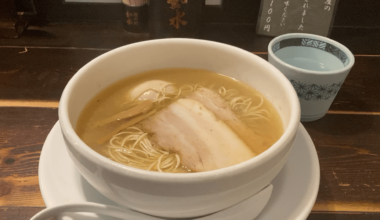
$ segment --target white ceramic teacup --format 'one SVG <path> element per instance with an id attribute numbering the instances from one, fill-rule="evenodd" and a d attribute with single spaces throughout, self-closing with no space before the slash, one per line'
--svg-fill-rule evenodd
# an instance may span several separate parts
<path id="1" fill-rule="evenodd" d="M 129 45 L 116 49 L 102 55 L 88 63 L 76 73 L 67 85 L 61 97 L 59 108 L 59 120 L 69 155 L 83 177 L 96 189 L 105 196 L 119 204 L 141 212 L 157 216 L 174 218 L 202 216 L 227 208 L 254 195 L 268 185 L 280 171 L 285 164 L 296 135 L 300 117 L 300 110 L 298 98 L 291 84 L 281 72 L 266 61 L 256 55 L 235 47 L 210 41 L 186 39 L 164 39 L 143 42 Z M 247 161 L 230 167 L 206 172 L 192 173 L 161 173 L 143 170 L 117 163 L 99 154 L 86 145 L 78 136 L 75 131 L 78 118 L 85 105 L 99 92 L 113 83 L 126 77 L 150 70 L 177 67 L 205 69 L 229 76 L 246 83 L 261 91 L 272 103 L 278 111 L 284 126 L 284 133 L 279 140 L 263 153 Z"/>
<path id="2" fill-rule="evenodd" d="M 331 39 L 317 35 L 300 33 L 293 33 L 279 36 L 273 39 L 268 46 L 268 58 L 269 62 L 279 69 L 290 81 L 296 91 L 300 101 L 301 107 L 301 121 L 313 121 L 322 118 L 327 112 L 335 97 L 349 72 L 354 64 L 355 59 L 352 53 L 343 45 Z"/>

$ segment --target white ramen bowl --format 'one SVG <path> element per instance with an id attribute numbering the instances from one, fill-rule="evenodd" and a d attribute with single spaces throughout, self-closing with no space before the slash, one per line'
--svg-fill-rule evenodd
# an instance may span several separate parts
<path id="1" fill-rule="evenodd" d="M 104 54 L 88 63 L 75 74 L 67 85 L 62 95 L 59 106 L 59 119 L 69 155 L 83 177 L 95 188 L 105 196 L 119 204 L 141 212 L 157 216 L 177 218 L 182 217 L 193 217 L 209 214 L 229 207 L 255 194 L 269 184 L 280 171 L 287 160 L 288 154 L 294 141 L 300 118 L 300 108 L 297 96 L 288 79 L 278 70 L 262 58 L 236 47 L 209 41 L 189 39 L 162 39 L 142 42 L 121 47 Z M 74 130 L 81 112 L 87 103 L 99 92 L 113 83 L 126 77 L 150 70 L 177 67 L 205 69 L 229 76 L 253 86 L 267 97 L 279 112 L 283 123 L 285 132 L 276 143 L 260 155 L 242 163 L 229 167 L 213 171 L 194 173 L 160 173 L 138 169 L 117 163 L 99 154 L 86 145 L 78 136 Z"/>

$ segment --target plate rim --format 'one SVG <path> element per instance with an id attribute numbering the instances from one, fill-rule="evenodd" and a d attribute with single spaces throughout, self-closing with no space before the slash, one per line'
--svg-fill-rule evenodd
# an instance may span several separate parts
<path id="1" fill-rule="evenodd" d="M 304 126 L 300 122 L 297 132 L 296 140 L 298 135 L 302 135 L 307 143 L 308 148 L 311 148 L 307 151 L 311 154 L 312 161 L 311 162 L 313 170 L 316 175 L 311 175 L 311 179 L 315 179 L 310 185 L 313 190 L 310 194 L 307 204 L 304 204 L 304 208 L 299 213 L 296 219 L 299 220 L 305 220 L 309 215 L 315 203 L 318 194 L 320 182 L 320 165 L 318 155 L 314 144 L 310 136 Z M 44 179 L 46 179 L 45 174 L 45 170 L 43 164 L 47 164 L 47 156 L 48 152 L 46 149 L 50 146 L 46 146 L 50 143 L 47 143 L 52 140 L 54 132 L 62 131 L 60 126 L 59 119 L 54 125 L 47 136 L 44 143 L 41 151 L 39 163 L 38 168 L 38 173 L 39 185 L 42 197 L 45 203 L 46 207 L 53 207 L 54 205 L 51 200 L 47 194 L 48 193 L 45 189 L 45 184 Z M 281 169 L 280 173 L 283 171 Z M 260 214 L 258 217 L 260 218 Z M 267 202 L 270 203 L 270 201 Z"/>

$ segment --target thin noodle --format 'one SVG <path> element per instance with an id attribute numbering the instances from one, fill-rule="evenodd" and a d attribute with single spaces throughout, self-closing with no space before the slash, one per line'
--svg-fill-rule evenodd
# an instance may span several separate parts
<path id="1" fill-rule="evenodd" d="M 156 165 L 157 161 L 156 161 L 150 165 L 147 170 L 150 171 L 148 170 L 152 170 L 152 168 Z"/>
<path id="2" fill-rule="evenodd" d="M 181 159 L 178 154 L 164 150 L 160 147 L 153 145 L 149 138 L 149 134 L 135 126 L 131 126 L 120 131 L 111 138 L 110 138 L 108 146 L 108 153 L 110 158 L 117 162 L 138 168 L 148 170 L 162 172 L 183 172 L 188 169 L 181 164 Z M 255 120 L 268 120 L 269 113 L 267 110 L 261 109 L 264 103 L 264 98 L 259 95 L 251 98 L 239 95 L 238 91 L 234 89 L 226 89 L 225 87 L 221 87 L 215 90 L 228 102 L 232 111 L 235 112 L 238 117 L 250 127 L 255 127 Z M 156 112 L 179 98 L 191 93 L 198 88 L 203 87 L 198 84 L 193 86 L 189 85 L 185 85 L 178 89 L 172 84 L 168 84 L 159 91 L 153 90 L 158 93 L 157 98 L 154 102 Z M 260 100 L 257 105 L 253 105 L 252 98 L 254 98 L 256 97 Z M 168 86 L 171 86 L 169 90 Z"/>
<path id="3" fill-rule="evenodd" d="M 139 137 L 136 141 L 131 148 L 131 149 L 135 148 L 135 147 L 139 142 L 140 140 L 146 136 L 147 136 L 147 133 L 145 133 Z"/>
<path id="4" fill-rule="evenodd" d="M 180 158 L 178 154 L 175 154 L 175 156 L 177 160 L 177 162 L 175 168 L 178 168 L 180 164 Z"/>
<path id="5" fill-rule="evenodd" d="M 163 172 L 160 167 L 162 158 L 164 155 L 161 155 L 158 160 L 157 164 L 157 168 L 159 172 Z"/>

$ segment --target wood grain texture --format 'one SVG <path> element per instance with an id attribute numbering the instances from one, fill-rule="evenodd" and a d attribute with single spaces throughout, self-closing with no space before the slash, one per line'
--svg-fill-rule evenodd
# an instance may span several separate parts
<path id="1" fill-rule="evenodd" d="M 303 123 L 310 135 L 316 147 L 320 163 L 321 175 L 321 181 L 317 201 L 313 210 L 318 211 L 359 211 L 380 212 L 380 150 L 379 146 L 380 140 L 380 116 L 368 115 L 351 115 L 329 114 L 323 118 L 315 122 Z"/>
<path id="2" fill-rule="evenodd" d="M 123 28 L 123 22 L 106 22 L 68 22 L 52 23 L 42 26 L 32 26 L 24 33 L 22 37 L 16 40 L 12 39 L 0 39 L 0 45 L 5 46 L 18 46 L 51 47 L 80 48 L 111 49 L 132 43 L 149 39 L 149 35 L 145 34 L 133 34 L 126 32 Z"/>
<path id="3" fill-rule="evenodd" d="M 0 107 L 0 198 L 0 206 L 44 206 L 39 187 L 38 178 L 38 165 L 41 149 L 47 135 L 57 120 L 58 120 L 57 109 L 39 108 L 10 108 Z"/>
<path id="4" fill-rule="evenodd" d="M 66 84 L 76 71 L 89 61 L 105 52 L 103 51 L 59 49 L 30 49 L 25 53 L 18 53 L 24 49 L 16 48 L 2 48 L 0 51 L 0 99 L 38 100 L 49 101 L 58 101 Z"/>
<path id="5" fill-rule="evenodd" d="M 349 115 L 329 114 L 316 122 L 304 123 L 316 146 L 320 161 L 321 169 L 321 183 L 314 211 L 357 211 L 380 212 L 380 172 L 378 168 L 380 163 L 380 149 L 378 145 L 380 141 L 380 116 L 368 115 Z M 39 191 L 37 173 L 39 156 L 43 142 L 57 119 L 57 109 L 39 108 L 25 108 L 17 107 L 11 108 L 1 107 L 0 112 L 0 171 L 0 206 L 44 206 Z"/>
<path id="6" fill-rule="evenodd" d="M 330 108 L 330 110 L 359 111 L 376 112 L 380 112 L 380 100 L 378 95 L 380 92 L 380 76 L 377 70 L 380 63 L 380 56 L 355 56 L 355 63 L 334 101 L 334 102 Z"/>
<path id="7" fill-rule="evenodd" d="M 17 100 L 12 100 L 6 99 L 8 100 L 1 100 L 0 98 L 0 107 L 32 107 L 51 108 L 58 108 L 59 106 L 59 102 L 57 101 L 43 101 Z"/>
<path id="8" fill-rule="evenodd" d="M 20 39 L 0 39 L 0 46 L 8 47 L 9 46 L 30 47 L 60 47 L 77 49 L 78 48 L 107 49 L 107 50 L 133 43 L 150 39 L 149 34 L 132 34 L 124 31 L 122 22 L 109 22 L 102 21 L 98 22 L 55 22 L 42 26 L 30 26 Z M 208 23 L 204 25 L 202 39 L 211 40 L 236 46 L 249 51 L 260 52 L 267 52 L 267 46 L 272 37 L 261 36 L 255 34 L 256 24 Z M 380 48 L 380 44 L 377 40 L 380 36 L 380 28 L 350 27 L 345 26 L 343 27 L 333 27 L 330 38 L 342 43 L 346 46 L 355 54 L 370 54 L 374 55 L 379 54 Z"/>
<path id="9" fill-rule="evenodd" d="M 353 212 L 349 212 L 341 213 L 343 212 L 338 213 L 332 212 L 328 213 L 320 212 L 312 212 L 307 219 L 308 220 L 376 220 L 380 219 L 380 214 L 378 213 L 367 213 Z"/>
<path id="10" fill-rule="evenodd" d="M 17 206 L 0 206 L 0 220 L 28 220 L 37 213 L 45 208 L 46 207 L 42 207 L 36 206 L 38 207 L 29 206 L 31 207 Z"/>
<path id="11" fill-rule="evenodd" d="M 31 106 L 35 106 L 40 102 L 42 108 L 44 102 L 52 102 L 54 106 L 59 99 L 65 86 L 71 77 L 83 66 L 89 61 L 106 52 L 108 50 L 74 49 L 44 48 L 31 48 L 25 53 L 20 53 L 25 50 L 22 48 L 0 48 L 0 100 L 6 100 L 10 106 L 20 105 L 25 106 L 25 102 L 32 101 Z M 380 99 L 377 97 L 380 92 L 380 75 L 376 72 L 377 67 L 380 62 L 380 56 L 356 56 L 356 63 L 344 83 L 330 108 L 331 111 L 372 112 L 380 112 Z M 267 54 L 263 53 L 258 53 L 260 57 L 267 59 Z M 3 102 L 3 106 L 7 103 Z M 51 105 L 46 107 L 54 107 Z"/>
<path id="12" fill-rule="evenodd" d="M 77 70 L 94 58 L 110 50 L 124 45 L 149 39 L 149 34 L 132 34 L 125 32 L 122 26 L 123 10 L 121 4 L 63 4 L 61 0 L 53 0 L 48 2 L 36 1 L 40 10 L 38 19 L 43 22 L 54 21 L 43 26 L 31 26 L 20 39 L 0 39 L 0 220 L 28 219 L 44 207 L 38 183 L 38 165 L 40 152 L 47 135 L 58 118 L 56 106 L 65 85 Z M 380 7 L 380 1 L 366 0 L 361 1 L 347 0 L 340 0 L 339 7 L 331 34 L 331 38 L 347 46 L 356 55 L 356 64 L 347 78 L 330 109 L 329 114 L 316 122 L 303 123 L 315 144 L 319 157 L 321 169 L 321 180 L 317 200 L 308 220 L 380 220 L 380 112 L 379 86 L 378 66 L 380 62 L 380 32 L 378 11 Z M 236 46 L 249 51 L 254 51 L 266 60 L 267 45 L 273 38 L 255 35 L 257 17 L 260 0 L 248 3 L 244 0 L 224 0 L 225 7 L 207 8 L 206 21 L 202 38 Z"/>
<path id="13" fill-rule="evenodd" d="M 376 220 L 380 219 L 380 213 L 332 213 L 316 212 L 312 212 L 306 220 Z M 28 220 L 34 215 L 38 212 L 45 208 L 43 207 L 20 207 L 16 206 L 12 207 L 0 207 L 0 220 Z M 53 219 L 48 219 L 51 220 Z"/>

